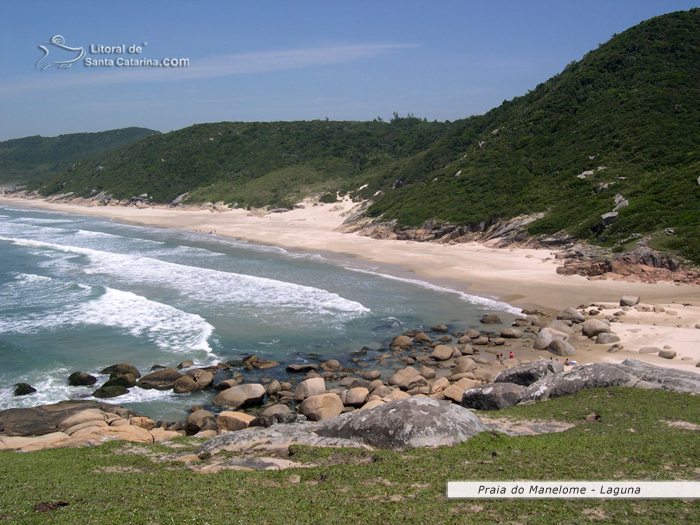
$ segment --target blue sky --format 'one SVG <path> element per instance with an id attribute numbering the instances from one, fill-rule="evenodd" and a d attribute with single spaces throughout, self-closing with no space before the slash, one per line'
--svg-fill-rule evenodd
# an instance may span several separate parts
<path id="1" fill-rule="evenodd" d="M 386 0 L 364 1 L 167 1 L 73 2 L 0 0 L 0 140 L 39 134 L 45 136 L 139 126 L 166 132 L 201 122 L 299 120 L 370 120 L 378 116 L 388 120 L 394 111 L 444 121 L 481 114 L 543 82 L 615 34 L 653 16 L 700 6 L 700 0 L 512 1 L 400 1 Z M 54 35 L 64 36 L 65 46 L 85 49 L 87 58 L 189 59 L 189 67 L 85 67 L 82 60 L 63 70 L 54 65 L 41 71 L 51 56 L 64 61 L 77 56 L 47 44 Z M 90 55 L 89 46 L 143 45 L 141 54 Z M 43 53 L 38 46 L 44 44 L 52 53 L 36 67 Z"/>

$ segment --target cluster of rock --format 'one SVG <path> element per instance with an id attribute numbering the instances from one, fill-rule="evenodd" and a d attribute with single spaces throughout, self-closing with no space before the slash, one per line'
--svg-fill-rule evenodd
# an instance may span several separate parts
<path id="1" fill-rule="evenodd" d="M 557 273 L 563 275 L 580 275 L 594 280 L 610 278 L 615 280 L 638 281 L 649 283 L 654 283 L 660 281 L 670 281 L 687 284 L 700 284 L 700 273 L 694 269 L 683 266 L 680 262 L 667 254 L 654 250 L 646 246 L 640 246 L 630 252 L 624 252 L 613 256 L 599 249 L 576 245 L 556 255 L 557 259 L 563 260 L 564 264 L 556 269 Z"/>
<path id="2" fill-rule="evenodd" d="M 110 440 L 122 440 L 146 443 L 158 443 L 168 441 L 184 433 L 172 431 L 159 427 L 151 419 L 135 415 L 133 411 L 117 406 L 104 403 L 87 401 L 68 401 L 56 404 L 31 408 L 16 408 L 0 412 L 0 450 L 9 450 L 32 451 L 48 448 L 98 445 Z"/>

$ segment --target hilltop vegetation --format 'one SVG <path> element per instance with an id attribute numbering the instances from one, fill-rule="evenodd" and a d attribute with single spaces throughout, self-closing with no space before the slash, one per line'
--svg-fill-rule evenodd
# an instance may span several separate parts
<path id="1" fill-rule="evenodd" d="M 548 212 L 544 218 L 531 224 L 529 234 L 549 234 L 564 230 L 575 236 L 610 245 L 635 233 L 646 234 L 668 227 L 676 229 L 677 236 L 669 245 L 700 262 L 700 189 L 697 179 L 700 174 L 700 55 L 700 9 L 654 18 L 625 31 L 524 96 L 506 102 L 484 115 L 457 122 L 455 130 L 395 171 L 376 178 L 360 194 L 366 197 L 390 184 L 398 189 L 385 191 L 369 210 L 371 216 L 397 220 L 400 225 L 415 227 L 430 219 L 462 225 L 476 225 L 536 212 Z M 600 215 L 612 211 L 617 193 L 630 201 L 610 227 L 602 231 Z"/>
<path id="2" fill-rule="evenodd" d="M 650 19 L 611 39 L 524 95 L 503 103 L 486 114 L 450 123 L 429 122 L 410 116 L 386 122 L 296 122 L 203 124 L 147 139 L 107 153 L 98 154 L 35 187 L 44 195 L 72 192 L 85 197 L 103 191 L 119 199 L 147 193 L 154 202 L 166 203 L 187 192 L 187 202 L 222 201 L 243 206 L 290 206 L 311 192 L 324 193 L 331 202 L 336 192 L 374 201 L 367 214 L 381 221 L 395 220 L 400 227 L 417 227 L 428 221 L 466 226 L 474 230 L 502 219 L 545 212 L 544 217 L 528 225 L 528 235 L 542 235 L 563 232 L 606 246 L 623 245 L 634 234 L 654 236 L 655 247 L 674 250 L 700 263 L 700 98 L 700 9 Z M 617 197 L 628 202 L 605 228 L 600 215 L 613 211 Z M 667 238 L 657 235 L 668 227 L 676 232 Z"/>
<path id="3" fill-rule="evenodd" d="M 200 124 L 166 134 L 153 136 L 134 144 L 92 157 L 46 182 L 40 189 L 43 194 L 74 192 L 84 197 L 104 190 L 119 200 L 146 193 L 156 202 L 168 202 L 185 193 L 189 193 L 188 202 L 222 201 L 243 206 L 290 206 L 311 191 L 333 191 L 365 174 L 384 168 L 427 148 L 436 138 L 445 134 L 452 126 L 446 123 L 430 122 L 411 116 L 402 119 L 397 116 L 390 122 L 337 122 L 333 121 Z"/>
<path id="4" fill-rule="evenodd" d="M 40 180 L 61 172 L 85 157 L 121 147 L 159 132 L 150 129 L 132 127 L 102 132 L 68 134 L 50 138 L 38 136 L 34 136 L 0 142 L 0 183 L 19 183 Z"/>

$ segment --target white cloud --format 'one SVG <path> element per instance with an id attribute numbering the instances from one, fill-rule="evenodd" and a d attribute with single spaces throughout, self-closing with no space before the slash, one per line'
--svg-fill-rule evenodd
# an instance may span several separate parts
<path id="1" fill-rule="evenodd" d="M 275 51 L 266 51 L 218 56 L 198 59 L 190 59 L 189 67 L 175 68 L 151 67 L 96 67 L 93 71 L 47 70 L 25 78 L 0 84 L 0 96 L 5 97 L 30 91 L 54 90 L 83 86 L 146 82 L 157 82 L 208 78 L 291 70 L 319 66 L 325 66 L 370 58 L 420 46 L 408 44 L 364 44 Z M 89 68 L 77 65 L 73 66 L 84 70 Z"/>

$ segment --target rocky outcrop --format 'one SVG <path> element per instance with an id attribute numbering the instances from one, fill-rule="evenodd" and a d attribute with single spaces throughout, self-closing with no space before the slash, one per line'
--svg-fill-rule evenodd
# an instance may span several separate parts
<path id="1" fill-rule="evenodd" d="M 548 376 L 558 374 L 564 372 L 564 365 L 559 361 L 550 359 L 521 364 L 505 370 L 499 373 L 495 379 L 495 383 L 511 383 L 523 386 L 528 386 Z"/>
<path id="2" fill-rule="evenodd" d="M 83 372 L 78 371 L 71 374 L 68 379 L 68 384 L 71 386 L 90 386 L 94 384 L 97 380 L 94 376 Z"/>
<path id="3" fill-rule="evenodd" d="M 464 391 L 462 398 L 461 405 L 466 408 L 488 411 L 501 409 L 516 405 L 521 400 L 525 387 L 512 383 L 504 383 L 502 382 L 489 385 L 472 388 Z"/>
<path id="4" fill-rule="evenodd" d="M 479 419 L 470 412 L 452 403 L 425 398 L 417 398 L 413 397 L 390 402 L 368 410 L 353 412 L 320 423 L 315 431 L 318 436 L 346 439 L 381 448 L 398 449 L 408 447 L 432 447 L 460 443 L 486 430 Z"/>

